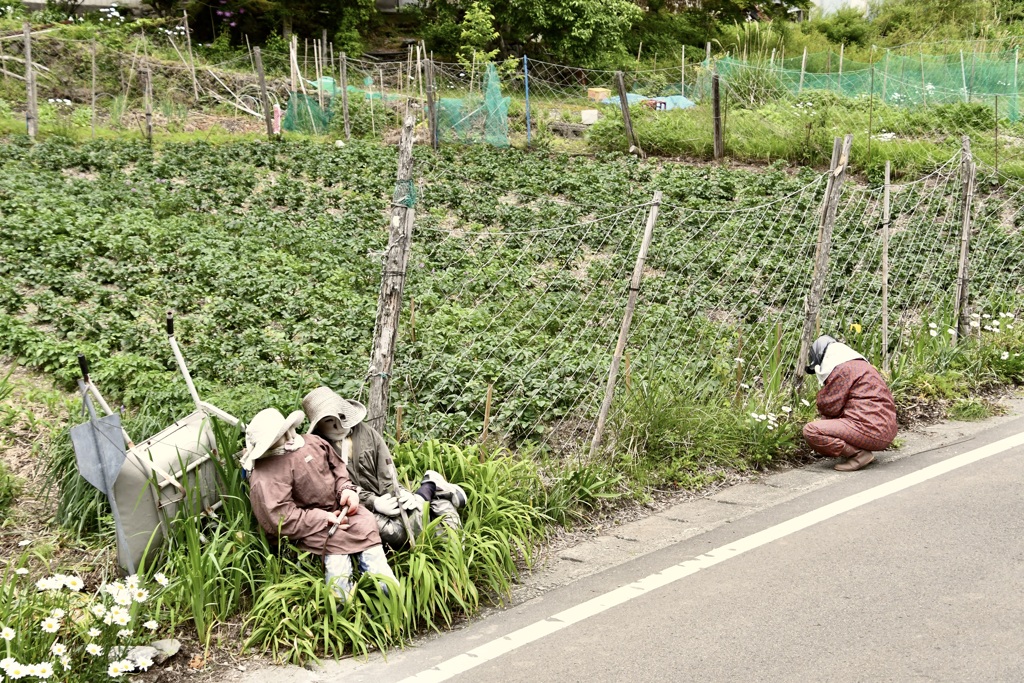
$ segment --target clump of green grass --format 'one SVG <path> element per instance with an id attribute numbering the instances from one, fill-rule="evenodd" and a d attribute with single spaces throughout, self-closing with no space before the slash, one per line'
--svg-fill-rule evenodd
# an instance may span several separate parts
<path id="1" fill-rule="evenodd" d="M 947 413 L 948 417 L 954 420 L 965 421 L 978 421 L 993 416 L 996 412 L 993 407 L 987 402 L 981 399 L 975 398 L 967 398 L 958 400 L 948 409 Z"/>

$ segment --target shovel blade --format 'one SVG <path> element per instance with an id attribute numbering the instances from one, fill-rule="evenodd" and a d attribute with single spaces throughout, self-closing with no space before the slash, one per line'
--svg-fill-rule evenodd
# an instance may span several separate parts
<path id="1" fill-rule="evenodd" d="M 102 492 L 109 495 L 117 478 L 126 456 L 119 414 L 112 414 L 71 428 L 70 435 L 75 453 L 78 470 L 83 478 Z"/>

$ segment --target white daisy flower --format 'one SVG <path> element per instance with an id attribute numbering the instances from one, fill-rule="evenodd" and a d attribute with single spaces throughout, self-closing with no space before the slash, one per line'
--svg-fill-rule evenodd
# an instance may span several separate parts
<path id="1" fill-rule="evenodd" d="M 71 659 L 69 655 L 62 655 L 60 658 L 60 662 L 62 666 L 65 671 L 70 670 L 71 666 Z"/>
<path id="2" fill-rule="evenodd" d="M 148 670 L 152 666 L 154 662 L 151 658 L 144 656 L 140 656 L 136 661 L 137 668 L 144 671 Z"/>
<path id="3" fill-rule="evenodd" d="M 20 575 L 27 575 L 30 571 L 26 568 L 22 567 L 15 570 L 15 574 Z"/>
<path id="4" fill-rule="evenodd" d="M 117 634 L 118 639 L 124 639 L 130 637 L 133 633 L 132 629 L 121 629 Z"/>
<path id="5" fill-rule="evenodd" d="M 954 328 L 948 328 L 947 332 L 951 335 L 956 335 L 956 329 Z"/>
<path id="6" fill-rule="evenodd" d="M 56 619 L 63 619 L 66 614 L 64 610 L 59 608 L 54 608 L 51 613 L 51 616 Z"/>
<path id="7" fill-rule="evenodd" d="M 159 627 L 158 623 L 154 620 L 149 620 L 143 624 L 144 627 L 152 631 L 156 631 Z"/>
<path id="8" fill-rule="evenodd" d="M 107 672 L 108 676 L 112 678 L 116 678 L 120 677 L 125 673 L 119 661 L 116 661 L 109 664 Z"/>
<path id="9" fill-rule="evenodd" d="M 148 599 L 149 595 L 149 590 L 142 588 L 135 588 L 132 594 L 135 601 L 139 603 L 144 603 Z"/>
<path id="10" fill-rule="evenodd" d="M 96 638 L 100 636 L 102 632 L 97 628 L 93 627 L 88 630 L 87 635 L 92 638 Z"/>
<path id="11" fill-rule="evenodd" d="M 7 667 L 5 667 L 5 671 L 11 679 L 19 679 L 29 675 L 29 669 L 27 666 L 16 661 L 14 661 Z"/>
<path id="12" fill-rule="evenodd" d="M 98 603 L 93 605 L 90 609 L 94 616 L 98 618 L 101 618 L 107 614 L 107 610 L 105 606 Z"/>
<path id="13" fill-rule="evenodd" d="M 937 329 L 937 324 L 933 322 L 929 322 L 931 323 L 928 323 L 928 327 L 931 329 Z"/>
<path id="14" fill-rule="evenodd" d="M 87 645 L 86 650 L 87 653 L 93 656 L 98 656 L 103 654 L 103 648 L 99 645 L 95 643 L 91 643 Z"/>
<path id="15" fill-rule="evenodd" d="M 84 583 L 82 579 L 76 576 L 67 576 L 64 581 L 64 586 L 70 590 L 74 592 L 79 592 L 84 587 Z"/>
<path id="16" fill-rule="evenodd" d="M 931 337 L 935 337 L 938 335 L 938 331 L 934 329 L 930 329 L 929 333 Z"/>
<path id="17" fill-rule="evenodd" d="M 158 572 L 153 577 L 156 582 L 161 586 L 166 587 L 169 583 L 168 579 L 162 572 Z"/>
<path id="18" fill-rule="evenodd" d="M 33 675 L 40 679 L 48 679 L 52 677 L 54 670 L 52 663 L 48 662 L 44 662 L 36 665 Z"/>
<path id="19" fill-rule="evenodd" d="M 1001 360 L 1008 360 L 1010 356 L 1009 352 L 1003 352 L 1001 355 Z"/>
<path id="20" fill-rule="evenodd" d="M 13 640 L 16 636 L 16 632 L 12 628 L 8 627 L 3 627 L 0 631 L 0 637 L 5 641 L 9 641 Z"/>
<path id="21" fill-rule="evenodd" d="M 67 653 L 67 647 L 63 644 L 56 640 L 50 647 L 50 652 L 54 655 L 59 657 Z"/>
<path id="22" fill-rule="evenodd" d="M 987 331 L 992 331 L 993 328 L 989 325 L 985 325 L 984 324 L 983 329 Z"/>
<path id="23" fill-rule="evenodd" d="M 808 407 L 810 406 L 810 403 L 805 399 L 801 399 L 800 401 L 803 406 Z"/>
<path id="24" fill-rule="evenodd" d="M 788 414 L 792 412 L 792 408 L 789 406 L 785 406 L 785 405 L 781 407 L 781 411 L 784 413 Z"/>
<path id="25" fill-rule="evenodd" d="M 132 589 L 138 588 L 140 585 L 140 580 L 137 574 L 132 574 L 124 579 L 124 584 L 127 588 Z"/>
<path id="26" fill-rule="evenodd" d="M 972 320 L 971 322 L 970 320 L 970 326 L 974 328 L 978 328 L 980 327 L 980 323 L 976 320 Z"/>
<path id="27" fill-rule="evenodd" d="M 46 633 L 54 633 L 58 631 L 60 627 L 60 621 L 52 617 L 48 617 L 41 622 L 41 629 Z"/>

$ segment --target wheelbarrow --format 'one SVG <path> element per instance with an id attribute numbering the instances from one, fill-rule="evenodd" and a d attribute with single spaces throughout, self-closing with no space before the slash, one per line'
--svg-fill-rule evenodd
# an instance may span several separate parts
<path id="1" fill-rule="evenodd" d="M 196 410 L 144 441 L 135 444 L 119 424 L 104 425 L 108 434 L 120 430 L 124 445 L 124 457 L 112 486 L 107 492 L 113 510 L 120 511 L 116 517 L 119 565 L 131 574 L 138 571 L 144 562 L 152 559 L 170 531 L 170 522 L 179 514 L 213 514 L 220 505 L 220 484 L 217 467 L 213 457 L 217 452 L 210 419 L 215 417 L 233 426 L 242 425 L 238 418 L 200 399 L 174 335 L 172 313 L 167 314 L 166 328 L 171 348 Z M 79 361 L 83 377 L 82 391 L 91 395 L 109 416 L 114 414 L 89 376 L 87 361 L 80 354 Z M 86 468 L 97 456 L 89 454 L 89 444 L 98 440 L 84 435 L 74 441 L 80 470 L 84 477 L 83 454 Z M 108 477 L 117 457 L 107 452 L 105 467 Z M 94 418 L 90 424 L 99 426 Z"/>

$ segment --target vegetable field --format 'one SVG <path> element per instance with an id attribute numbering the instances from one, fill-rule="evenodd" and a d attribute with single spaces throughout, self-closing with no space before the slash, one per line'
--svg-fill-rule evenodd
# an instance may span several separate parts
<path id="1" fill-rule="evenodd" d="M 392 558 L 406 589 L 379 595 L 367 581 L 355 603 L 325 615 L 316 607 L 327 601 L 313 560 L 269 544 L 252 521 L 236 466 L 228 457 L 221 464 L 229 495 L 221 521 L 184 520 L 168 546 L 159 623 L 207 645 L 230 622 L 240 622 L 247 647 L 293 661 L 394 644 L 503 595 L 551 526 L 583 519 L 609 497 L 646 495 L 652 486 L 695 488 L 729 471 L 761 466 L 796 452 L 800 424 L 812 416 L 814 387 L 790 388 L 818 236 L 826 175 L 780 164 L 752 170 L 643 161 L 614 153 L 585 158 L 447 145 L 415 148 L 415 225 L 387 427 L 403 476 L 438 468 L 471 492 L 463 544 L 435 538 Z M 187 391 L 175 369 L 162 328 L 167 310 L 176 312 L 176 333 L 203 397 L 246 420 L 268 404 L 290 412 L 305 392 L 323 382 L 347 396 L 363 398 L 396 164 L 395 149 L 362 140 L 340 147 L 310 141 L 148 144 L 125 139 L 78 143 L 55 135 L 35 144 L 11 135 L 0 141 L 0 352 L 73 387 L 79 351 L 90 359 L 93 378 L 114 403 L 125 405 L 127 430 L 141 439 L 190 410 Z M 882 188 L 849 177 L 841 195 L 819 331 L 844 338 L 880 365 L 887 363 L 902 414 L 922 400 L 964 401 L 984 388 L 1024 381 L 1024 331 L 1015 326 L 1024 298 L 1019 265 L 1024 252 L 1020 185 L 980 166 L 970 209 L 969 307 L 962 315 L 970 334 L 954 335 L 953 299 L 962 245 L 965 192 L 959 156 L 952 156 L 929 175 L 891 186 L 887 271 L 882 271 Z M 57 437 L 46 467 L 59 498 L 59 520 L 78 538 L 101 549 L 111 521 L 100 498 L 77 478 L 66 437 Z M 586 456 L 654 191 L 663 192 L 604 448 Z M 44 604 L 9 602 L 0 623 L 40 611 Z M 238 451 L 239 434 L 218 433 L 222 455 Z M 38 571 L 50 568 L 26 551 L 14 563 Z M 486 416 L 490 437 L 478 445 Z M 886 280 L 889 308 L 880 306 Z"/>

